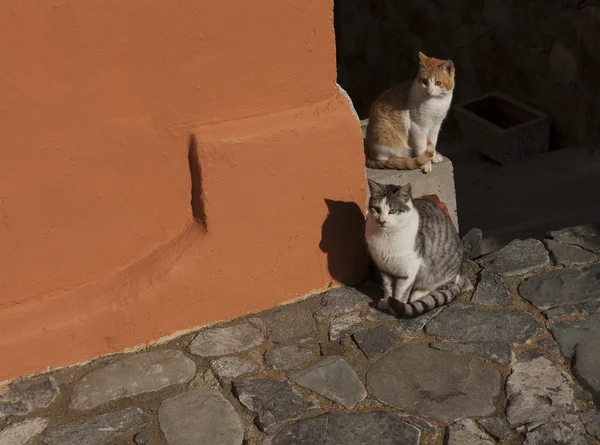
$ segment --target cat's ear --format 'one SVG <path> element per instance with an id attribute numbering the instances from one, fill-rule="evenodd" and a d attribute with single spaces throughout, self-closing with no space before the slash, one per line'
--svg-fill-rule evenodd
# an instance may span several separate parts
<path id="1" fill-rule="evenodd" d="M 383 187 L 379 184 L 371 179 L 368 179 L 368 183 L 371 194 L 372 195 L 381 195 L 383 191 Z"/>
<path id="2" fill-rule="evenodd" d="M 428 57 L 420 51 L 418 52 L 418 56 L 420 60 L 420 66 L 423 67 L 426 65 L 429 59 L 429 57 Z"/>
<path id="3" fill-rule="evenodd" d="M 412 187 L 410 183 L 407 183 L 407 184 L 401 187 L 397 193 L 401 196 L 404 201 L 408 201 L 408 200 L 412 199 Z"/>
<path id="4" fill-rule="evenodd" d="M 441 66 L 446 72 L 452 76 L 454 76 L 455 72 L 455 68 L 453 63 L 451 60 L 447 60 L 443 62 Z"/>

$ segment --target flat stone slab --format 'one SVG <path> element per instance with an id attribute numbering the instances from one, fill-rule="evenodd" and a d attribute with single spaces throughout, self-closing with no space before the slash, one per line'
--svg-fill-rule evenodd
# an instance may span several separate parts
<path id="1" fill-rule="evenodd" d="M 176 350 L 158 350 L 149 352 L 132 355 L 93 371 L 86 375 L 77 383 L 73 389 L 70 407 L 77 410 L 89 410 L 108 402 L 122 398 L 159 390 L 172 385 L 186 383 L 192 380 L 196 373 L 196 366 L 194 362 L 185 356 L 183 352 Z"/>
<path id="2" fill-rule="evenodd" d="M 513 304 L 513 300 L 502 280 L 500 276 L 488 270 L 483 270 L 480 275 L 477 286 L 472 298 L 473 303 L 492 306 L 507 306 Z"/>
<path id="3" fill-rule="evenodd" d="M 350 414 L 326 414 L 310 419 L 300 421 L 292 425 L 285 426 L 275 434 L 264 441 L 262 445 L 363 445 L 367 444 L 388 445 L 418 445 L 420 437 L 420 431 L 415 427 L 398 419 L 385 411 Z"/>
<path id="4" fill-rule="evenodd" d="M 42 433 L 46 428 L 50 420 L 43 418 L 31 418 L 33 419 L 28 419 L 21 422 L 12 424 L 0 431 L 0 445 L 30 445 L 35 437 Z"/>
<path id="5" fill-rule="evenodd" d="M 243 323 L 237 325 L 219 328 L 210 328 L 200 331 L 191 343 L 189 348 L 191 353 L 203 357 L 214 357 L 239 353 L 246 350 L 261 344 L 264 340 L 264 336 L 262 330 L 253 323 Z"/>
<path id="6" fill-rule="evenodd" d="M 536 334 L 541 327 L 533 317 L 525 312 L 518 310 L 490 311 L 470 305 L 455 302 L 427 324 L 425 328 L 427 334 L 441 337 L 450 338 L 461 341 L 489 342 L 518 343 L 524 343 Z"/>
<path id="7" fill-rule="evenodd" d="M 582 225 L 551 232 L 547 234 L 556 241 L 577 246 L 589 251 L 600 253 L 600 224 L 590 224 L 588 225 Z"/>
<path id="8" fill-rule="evenodd" d="M 167 441 L 168 445 L 187 445 L 200 444 L 223 445 L 241 445 L 244 437 L 244 426 L 234 409 L 224 396 L 214 391 L 199 390 L 186 392 L 167 399 L 162 402 L 158 411 L 159 426 Z"/>
<path id="9" fill-rule="evenodd" d="M 595 410 L 591 411 L 588 411 L 580 414 L 580 418 L 583 423 L 586 430 L 589 434 L 593 436 L 600 441 L 600 412 Z"/>
<path id="10" fill-rule="evenodd" d="M 4 395 L 0 395 L 0 419 L 7 416 L 20 416 L 25 415 L 37 409 L 46 408 L 50 406 L 56 399 L 61 392 L 53 376 L 40 376 L 14 382 L 11 385 L 8 393 Z"/>
<path id="11" fill-rule="evenodd" d="M 572 370 L 576 378 L 586 389 L 590 391 L 597 407 L 600 408 L 600 336 L 576 345 Z"/>
<path id="12" fill-rule="evenodd" d="M 298 419 L 308 410 L 319 408 L 315 402 L 303 398 L 287 381 L 281 381 L 269 379 L 254 379 L 248 380 L 233 382 L 233 387 L 234 393 L 242 404 L 250 410 L 257 413 L 256 424 L 262 431 L 266 431 L 279 424 L 288 421 Z"/>
<path id="13" fill-rule="evenodd" d="M 355 311 L 368 306 L 368 302 L 374 301 L 366 295 L 351 287 L 342 286 L 325 292 L 323 300 L 325 307 L 316 314 L 318 316 L 335 317 L 350 312 Z"/>
<path id="14" fill-rule="evenodd" d="M 257 370 L 258 366 L 245 359 L 238 357 L 224 357 L 210 362 L 211 369 L 218 379 L 223 380 L 236 378 L 253 372 Z"/>
<path id="15" fill-rule="evenodd" d="M 430 345 L 436 349 L 454 351 L 465 353 L 488 359 L 497 363 L 503 366 L 507 366 L 511 360 L 511 352 L 509 343 L 495 342 L 486 342 L 482 343 L 468 342 L 435 342 Z"/>
<path id="16" fill-rule="evenodd" d="M 355 405 L 366 397 L 367 393 L 362 383 L 352 368 L 346 361 L 339 357 L 328 357 L 309 367 L 290 376 L 290 379 L 299 385 L 309 389 L 333 401 L 342 405 L 348 409 L 352 409 Z"/>
<path id="17" fill-rule="evenodd" d="M 317 355 L 311 349 L 295 345 L 290 345 L 288 346 L 284 346 L 276 347 L 270 350 L 265 351 L 264 357 L 267 364 L 278 371 L 287 371 L 299 368 L 303 365 L 316 359 Z"/>
<path id="18" fill-rule="evenodd" d="M 535 445 L 559 444 L 570 445 L 585 445 L 589 443 L 585 434 L 585 429 L 580 419 L 575 413 L 575 398 L 572 379 L 555 366 L 552 362 L 543 356 L 532 357 L 522 354 L 510 364 L 512 371 L 507 380 L 506 386 L 507 402 L 507 420 L 512 428 L 518 428 L 525 436 L 525 443 Z"/>
<path id="19" fill-rule="evenodd" d="M 500 394 L 502 379 L 498 371 L 491 366 L 474 359 L 428 348 L 421 345 L 405 345 L 387 354 L 372 365 L 367 374 L 367 389 L 370 395 L 387 404 L 414 414 L 422 415 L 444 423 L 449 424 L 466 417 L 484 416 L 493 414 L 495 410 L 494 399 Z"/>
<path id="20" fill-rule="evenodd" d="M 598 257 L 593 253 L 573 245 L 560 243 L 553 240 L 544 240 L 544 243 L 549 251 L 554 263 L 558 265 L 569 266 L 583 266 L 598 261 Z"/>
<path id="21" fill-rule="evenodd" d="M 367 358 L 372 359 L 387 351 L 402 342 L 402 336 L 398 333 L 387 326 L 380 326 L 375 328 L 363 331 L 356 332 L 353 336 L 356 343 L 363 352 Z"/>
<path id="22" fill-rule="evenodd" d="M 446 306 L 428 312 L 420 316 L 414 318 L 408 319 L 398 319 L 395 326 L 396 329 L 401 332 L 408 336 L 411 336 L 421 330 L 430 320 L 436 316 L 448 307 Z"/>
<path id="23" fill-rule="evenodd" d="M 366 320 L 372 322 L 394 322 L 398 320 L 394 315 L 388 312 L 384 311 L 374 307 L 369 307 L 368 312 L 367 310 Z M 406 320 L 412 320 L 411 318 Z"/>
<path id="24" fill-rule="evenodd" d="M 504 276 L 516 276 L 523 275 L 536 270 L 550 265 L 549 255 L 542 242 L 534 239 L 522 240 L 517 239 L 511 242 L 500 250 L 486 256 L 478 261 L 481 266 L 491 272 Z"/>
<path id="25" fill-rule="evenodd" d="M 356 313 L 348 313 L 335 318 L 331 321 L 329 331 L 329 337 L 331 341 L 338 341 L 353 334 L 362 329 L 362 321 L 360 315 Z"/>
<path id="26" fill-rule="evenodd" d="M 561 353 L 566 357 L 570 359 L 574 355 L 576 345 L 588 342 L 593 342 L 600 337 L 600 313 L 596 313 L 590 315 L 584 319 L 573 321 L 556 322 L 552 321 L 548 323 L 548 327 L 552 333 L 553 337 L 557 340 L 560 346 Z"/>
<path id="27" fill-rule="evenodd" d="M 146 425 L 151 424 L 151 419 L 139 408 L 130 407 L 123 410 L 100 415 L 86 420 L 65 425 L 51 431 L 44 438 L 43 443 L 49 445 L 107 445 L 125 435 L 132 434 L 138 431 Z"/>
<path id="28" fill-rule="evenodd" d="M 519 285 L 518 291 L 522 298 L 530 302 L 540 309 L 545 310 L 558 306 L 574 304 L 600 300 L 600 265 L 595 265 L 579 271 L 573 270 L 560 269 L 540 275 L 529 278 Z"/>
<path id="29" fill-rule="evenodd" d="M 496 442 L 479 427 L 476 422 L 470 419 L 463 419 L 451 425 L 448 429 L 448 437 L 445 443 L 447 445 L 495 445 Z"/>
<path id="30" fill-rule="evenodd" d="M 276 343 L 284 343 L 305 337 L 316 331 L 316 324 L 312 315 L 308 310 L 291 306 L 281 308 L 276 310 L 264 318 L 269 338 Z"/>

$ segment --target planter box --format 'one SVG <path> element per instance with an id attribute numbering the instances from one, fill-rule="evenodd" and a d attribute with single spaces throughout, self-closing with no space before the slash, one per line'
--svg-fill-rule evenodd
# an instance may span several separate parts
<path id="1" fill-rule="evenodd" d="M 479 151 L 486 156 L 502 164 L 512 164 L 539 153 L 549 151 L 550 117 L 530 107 L 504 95 L 497 93 L 492 93 L 454 107 L 455 115 L 466 143 L 469 148 Z"/>

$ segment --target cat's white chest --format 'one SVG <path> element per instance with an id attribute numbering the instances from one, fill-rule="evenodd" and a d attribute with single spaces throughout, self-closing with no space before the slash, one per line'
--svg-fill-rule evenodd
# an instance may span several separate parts
<path id="1" fill-rule="evenodd" d="M 415 217 L 400 229 L 386 228 L 379 227 L 377 223 L 371 219 L 367 219 L 366 239 L 370 254 L 380 270 L 395 276 L 400 276 L 407 275 L 407 271 L 413 271 L 419 267 L 421 261 L 415 250 L 415 242 L 418 229 L 418 217 Z"/>
<path id="2" fill-rule="evenodd" d="M 446 116 L 450 106 L 452 98 L 452 94 L 450 94 L 442 98 L 423 101 L 411 114 L 411 121 L 416 124 L 422 129 L 425 130 L 441 122 Z"/>

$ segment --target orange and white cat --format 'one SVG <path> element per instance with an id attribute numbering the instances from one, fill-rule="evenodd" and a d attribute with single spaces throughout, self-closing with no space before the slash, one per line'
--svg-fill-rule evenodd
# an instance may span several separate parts
<path id="1" fill-rule="evenodd" d="M 414 169 L 421 168 L 424 173 L 432 171 L 432 163 L 439 163 L 444 159 L 435 149 L 442 123 L 448 112 L 452 99 L 454 86 L 455 68 L 452 61 L 428 57 L 419 51 L 420 66 L 419 71 L 413 80 L 402 83 L 383 92 L 371 106 L 366 138 L 366 165 L 371 168 L 386 169 Z"/>

